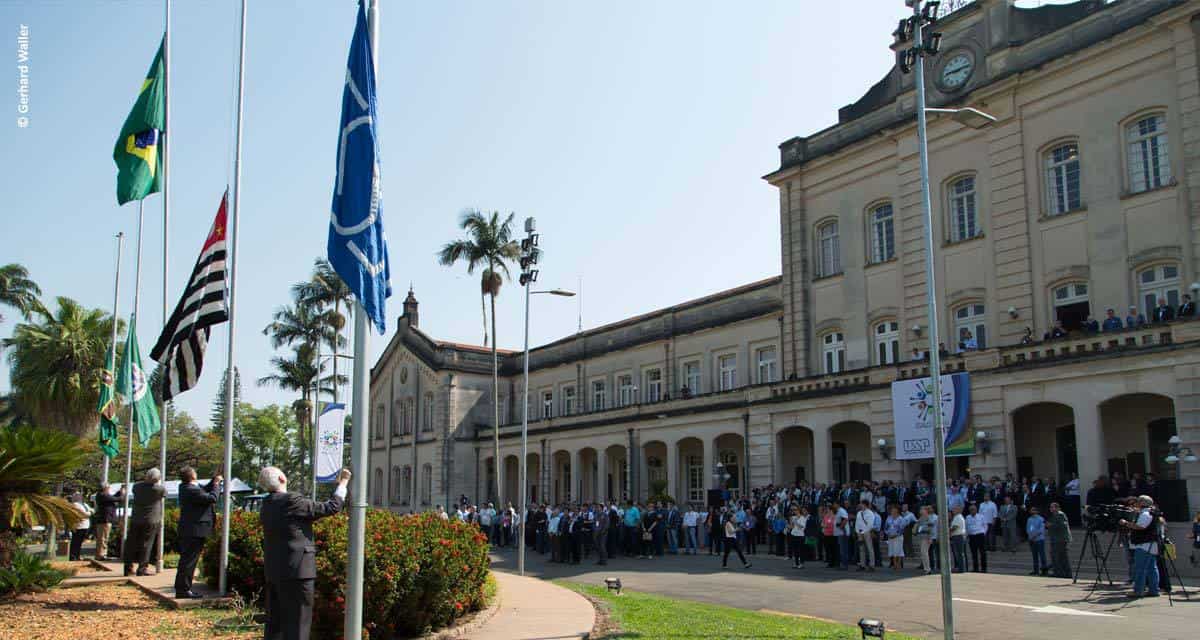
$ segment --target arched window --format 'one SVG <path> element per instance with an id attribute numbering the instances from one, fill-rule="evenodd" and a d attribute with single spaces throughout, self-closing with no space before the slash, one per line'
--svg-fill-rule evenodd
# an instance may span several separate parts
<path id="1" fill-rule="evenodd" d="M 1055 286 L 1052 290 L 1052 301 L 1054 308 L 1056 321 L 1061 322 L 1063 327 L 1070 331 L 1079 330 L 1091 313 L 1090 308 L 1088 284 L 1083 282 L 1069 282 Z"/>
<path id="2" fill-rule="evenodd" d="M 950 240 L 959 241 L 973 238 L 981 234 L 981 229 L 978 221 L 976 195 L 976 181 L 974 175 L 968 175 L 952 180 L 948 186 L 948 202 L 950 233 Z"/>
<path id="3" fill-rule="evenodd" d="M 391 434 L 394 436 L 398 436 L 403 435 L 401 418 L 402 412 L 402 404 L 399 400 L 394 403 L 391 419 Z"/>
<path id="4" fill-rule="evenodd" d="M 401 490 L 398 497 L 400 504 L 409 505 L 412 495 L 413 470 L 411 466 L 407 465 L 403 469 Z"/>
<path id="5" fill-rule="evenodd" d="M 828 374 L 837 373 L 845 370 L 845 343 L 843 333 L 839 330 L 827 332 L 821 336 L 821 344 L 823 363 L 823 373 Z"/>
<path id="6" fill-rule="evenodd" d="M 817 263 L 816 268 L 818 277 L 832 276 L 842 272 L 840 260 L 839 230 L 837 220 L 831 220 L 821 224 L 817 228 Z"/>
<path id="7" fill-rule="evenodd" d="M 1132 194 L 1168 185 L 1171 181 L 1171 171 L 1168 148 L 1166 116 L 1162 112 L 1144 116 L 1127 125 L 1125 130 L 1128 153 L 1129 189 Z"/>
<path id="8" fill-rule="evenodd" d="M 401 498 L 402 480 L 402 472 L 400 466 L 395 466 L 392 468 L 391 479 L 391 488 L 389 492 L 390 498 L 390 502 L 394 504 L 399 502 Z"/>
<path id="9" fill-rule="evenodd" d="M 883 320 L 873 327 L 872 336 L 874 347 L 874 353 L 877 365 L 895 364 L 899 358 L 899 325 L 897 320 Z"/>
<path id="10" fill-rule="evenodd" d="M 1051 216 L 1064 214 L 1081 208 L 1080 162 L 1078 146 L 1074 141 L 1053 147 L 1044 154 L 1045 177 L 1046 213 Z"/>
<path id="11" fill-rule="evenodd" d="M 1166 263 L 1145 268 L 1138 271 L 1137 276 L 1139 298 L 1142 302 L 1142 310 L 1148 322 L 1153 320 L 1153 312 L 1158 303 L 1158 299 L 1163 299 L 1173 310 L 1179 306 L 1180 296 L 1180 278 L 1179 267 L 1177 263 Z"/>
<path id="12" fill-rule="evenodd" d="M 431 504 L 433 473 L 431 464 L 425 463 L 422 468 L 421 488 L 422 494 L 422 504 L 427 505 Z"/>
<path id="13" fill-rule="evenodd" d="M 895 252 L 893 206 L 889 203 L 883 203 L 872 208 L 869 215 L 870 250 L 869 254 L 872 263 L 879 263 L 888 261 L 894 258 Z"/>
<path id="14" fill-rule="evenodd" d="M 382 495 L 385 489 L 384 480 L 384 471 L 380 468 L 376 468 L 374 472 L 373 485 L 372 490 L 368 490 L 368 495 L 371 495 L 373 504 L 377 505 L 381 505 L 383 501 Z"/>
<path id="15" fill-rule="evenodd" d="M 987 336 L 985 306 L 983 303 L 968 303 L 957 308 L 954 312 L 954 327 L 953 344 L 958 346 L 960 350 L 971 348 L 969 344 L 963 344 L 964 329 L 969 335 L 974 341 L 976 349 L 986 349 L 987 341 Z"/>
<path id="16" fill-rule="evenodd" d="M 725 449 L 719 451 L 718 458 L 723 466 L 725 472 L 729 477 L 725 482 L 725 488 L 731 492 L 735 496 L 740 495 L 740 474 L 739 457 L 737 451 Z"/>

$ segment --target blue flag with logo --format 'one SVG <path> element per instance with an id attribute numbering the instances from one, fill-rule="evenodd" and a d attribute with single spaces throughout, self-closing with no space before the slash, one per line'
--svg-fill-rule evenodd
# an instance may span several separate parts
<path id="1" fill-rule="evenodd" d="M 327 251 L 330 263 L 365 309 L 369 318 L 381 334 L 385 333 L 385 300 L 391 296 L 389 261 L 382 222 L 379 148 L 375 72 L 364 5 L 360 0 L 356 26 L 350 50 L 343 97 L 342 114 L 337 151 L 337 167 Z"/>

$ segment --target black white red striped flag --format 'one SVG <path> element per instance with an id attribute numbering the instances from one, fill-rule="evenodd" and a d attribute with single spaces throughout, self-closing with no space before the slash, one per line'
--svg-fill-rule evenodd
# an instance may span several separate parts
<path id="1" fill-rule="evenodd" d="M 226 216 L 228 195 L 226 191 L 183 295 L 165 326 L 151 353 L 152 358 L 164 366 L 162 397 L 167 400 L 195 386 L 201 372 L 204 354 L 212 326 L 228 320 L 226 265 Z"/>

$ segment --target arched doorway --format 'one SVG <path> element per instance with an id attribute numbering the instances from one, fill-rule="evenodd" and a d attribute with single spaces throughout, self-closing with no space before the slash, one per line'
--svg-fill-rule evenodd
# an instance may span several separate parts
<path id="1" fill-rule="evenodd" d="M 814 480 L 822 481 L 813 477 L 815 461 L 813 432 L 808 428 L 800 426 L 792 426 L 778 432 L 776 438 L 776 446 L 778 451 L 775 478 L 776 483 L 786 485 L 797 484 Z"/>
<path id="2" fill-rule="evenodd" d="M 545 496 L 541 495 L 539 484 L 540 484 L 540 454 L 531 452 L 527 454 L 526 465 L 526 484 L 528 491 L 526 498 L 528 503 L 539 502 L 545 500 Z"/>
<path id="3" fill-rule="evenodd" d="M 511 503 L 515 506 L 519 504 L 520 498 L 519 491 L 520 487 L 519 480 L 519 456 L 511 454 L 503 457 L 504 463 L 502 476 L 504 483 L 504 491 L 503 493 L 505 501 Z"/>
<path id="4" fill-rule="evenodd" d="M 724 434 L 714 439 L 715 458 L 728 477 L 717 487 L 728 490 L 730 497 L 735 498 L 740 497 L 744 490 L 745 471 L 744 438 L 739 434 Z"/>
<path id="5" fill-rule="evenodd" d="M 602 479 L 606 492 L 606 496 L 610 499 L 617 499 L 624 501 L 629 499 L 628 486 L 628 463 L 626 457 L 626 448 L 621 445 L 611 445 L 603 452 L 607 457 L 605 468 L 606 472 L 606 478 Z"/>
<path id="6" fill-rule="evenodd" d="M 1164 460 L 1169 449 L 1168 439 L 1176 433 L 1174 404 L 1171 398 L 1162 395 L 1146 393 L 1136 393 L 1117 396 L 1100 404 L 1100 416 L 1104 445 L 1104 456 L 1107 462 L 1107 473 L 1121 472 L 1126 478 L 1132 478 L 1136 474 L 1154 473 L 1160 479 L 1173 480 L 1178 478 L 1176 465 L 1167 464 Z"/>
<path id="7" fill-rule="evenodd" d="M 1074 411 L 1069 405 L 1053 402 L 1039 402 L 1020 407 L 1012 413 L 1014 458 L 1016 477 L 1023 479 L 1041 478 L 1054 479 L 1060 487 L 1079 471 Z"/>
<path id="8" fill-rule="evenodd" d="M 849 421 L 836 424 L 830 430 L 832 457 L 831 472 L 833 476 L 832 480 L 841 483 L 871 479 L 871 462 L 872 458 L 871 435 L 869 426 L 861 422 Z"/>
<path id="9" fill-rule="evenodd" d="M 667 493 L 668 483 L 667 475 L 668 469 L 668 450 L 666 444 L 661 441 L 651 441 L 643 444 L 643 467 L 645 480 L 642 491 L 646 499 Z"/>
<path id="10" fill-rule="evenodd" d="M 706 501 L 707 478 L 711 471 L 704 468 L 704 451 L 703 442 L 697 437 L 688 437 L 680 440 L 676 445 L 678 457 L 680 462 L 678 476 L 676 482 L 679 495 L 673 496 L 680 502 L 703 506 Z"/>

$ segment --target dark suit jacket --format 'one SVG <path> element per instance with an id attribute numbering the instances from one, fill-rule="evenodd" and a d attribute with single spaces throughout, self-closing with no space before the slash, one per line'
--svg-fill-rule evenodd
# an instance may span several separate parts
<path id="1" fill-rule="evenodd" d="M 111 495 L 106 491 L 101 491 L 96 494 L 96 500 L 98 516 L 97 521 L 110 524 L 118 522 L 117 511 L 123 497 L 123 493 L 119 491 L 116 495 Z"/>
<path id="2" fill-rule="evenodd" d="M 1180 305 L 1176 316 L 1180 318 L 1195 316 L 1196 311 L 1195 302 L 1189 301 Z"/>
<path id="3" fill-rule="evenodd" d="M 218 499 L 216 484 L 210 481 L 203 489 L 196 483 L 181 483 L 179 493 L 180 512 L 178 527 L 178 537 L 182 538 L 189 537 L 205 538 L 211 535 L 215 520 L 215 511 L 214 506 Z"/>
<path id="4" fill-rule="evenodd" d="M 344 500 L 335 495 L 329 501 L 321 503 L 297 494 L 282 492 L 275 492 L 268 495 L 261 506 L 260 519 L 263 529 L 264 568 L 267 580 L 275 582 L 290 579 L 315 579 L 315 548 L 312 527 L 312 521 L 340 512 Z"/>
<path id="5" fill-rule="evenodd" d="M 1175 314 L 1174 309 L 1168 305 L 1167 306 L 1157 307 L 1153 310 L 1152 318 L 1154 322 L 1168 322 L 1174 320 Z"/>
<path id="6" fill-rule="evenodd" d="M 144 481 L 133 484 L 132 497 L 132 512 L 130 516 L 130 524 L 152 524 L 156 525 L 162 522 L 163 515 L 161 499 L 165 496 L 165 487 L 161 483 L 155 484 Z"/>

